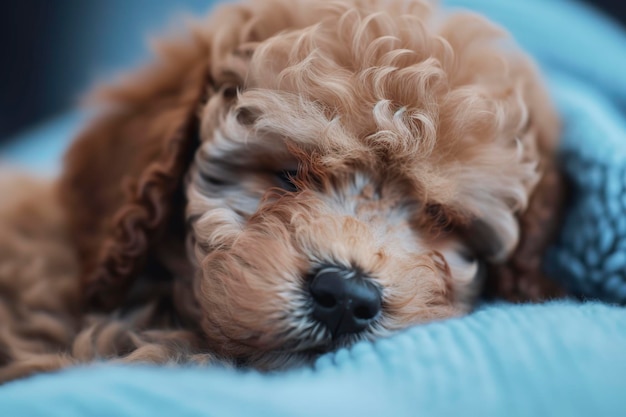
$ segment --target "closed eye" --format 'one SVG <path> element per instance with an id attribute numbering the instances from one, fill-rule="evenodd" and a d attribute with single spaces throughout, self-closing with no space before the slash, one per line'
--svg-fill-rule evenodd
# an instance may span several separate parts
<path id="1" fill-rule="evenodd" d="M 286 170 L 275 173 L 276 178 L 279 186 L 286 191 L 293 192 L 298 191 L 298 188 L 294 182 L 298 174 L 297 170 Z"/>

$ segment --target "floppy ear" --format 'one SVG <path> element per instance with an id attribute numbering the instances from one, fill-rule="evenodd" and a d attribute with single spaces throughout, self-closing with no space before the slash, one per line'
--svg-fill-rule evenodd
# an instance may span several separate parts
<path id="1" fill-rule="evenodd" d="M 504 264 L 490 266 L 485 289 L 488 295 L 518 302 L 529 301 L 538 301 L 565 296 L 565 290 L 554 280 L 547 276 L 542 269 L 544 257 L 549 247 L 555 240 L 561 224 L 567 191 L 567 186 L 557 160 L 557 149 L 560 132 L 560 122 L 541 83 L 536 79 L 531 84 L 531 90 L 528 95 L 529 107 L 529 129 L 536 132 L 539 166 L 542 176 L 530 195 L 528 206 L 522 213 L 518 213 L 519 237 L 517 245 Z"/>
<path id="2" fill-rule="evenodd" d="M 167 270 L 188 271 L 183 241 L 185 232 L 183 178 L 192 160 L 200 128 L 198 119 L 202 106 L 216 90 L 221 92 L 224 100 L 216 100 L 216 106 L 233 99 L 233 85 L 241 86 L 253 45 L 291 24 L 281 11 L 288 3 L 277 9 L 273 3 L 254 2 L 250 5 L 223 5 L 214 11 L 210 19 L 192 28 L 190 37 L 159 44 L 158 61 L 117 87 L 103 90 L 100 96 L 109 108 L 85 130 L 66 155 L 64 173 L 61 179 L 62 202 L 69 213 L 71 230 L 78 249 L 82 265 L 82 280 L 90 306 L 113 307 L 123 299 L 134 278 L 146 265 L 159 267 L 159 263 L 168 262 Z"/>
<path id="3" fill-rule="evenodd" d="M 158 249 L 158 239 L 169 229 L 165 243 L 177 242 L 173 246 L 181 247 L 184 228 L 184 194 L 182 190 L 182 181 L 196 146 L 198 125 L 196 114 L 201 102 L 209 91 L 209 47 L 200 40 L 194 39 L 159 45 L 159 58 L 156 63 L 134 75 L 118 86 L 100 91 L 97 98 L 106 105 L 103 114 L 96 118 L 79 137 L 67 153 L 61 183 L 61 198 L 69 215 L 70 227 L 81 261 L 81 278 L 90 306 L 109 308 L 120 302 L 135 276 L 145 264 L 151 253 Z M 179 238 L 170 235 L 176 230 Z"/>
<path id="4" fill-rule="evenodd" d="M 487 278 L 486 287 L 487 295 L 518 302 L 531 301 L 539 301 L 565 296 L 565 290 L 555 281 L 546 275 L 542 269 L 543 259 L 551 243 L 555 240 L 561 221 L 566 192 L 566 187 L 563 177 L 555 163 L 551 163 L 545 167 L 543 176 L 532 195 L 528 207 L 524 213 L 519 216 L 520 234 L 520 240 L 515 250 L 505 264 L 491 266 Z"/>

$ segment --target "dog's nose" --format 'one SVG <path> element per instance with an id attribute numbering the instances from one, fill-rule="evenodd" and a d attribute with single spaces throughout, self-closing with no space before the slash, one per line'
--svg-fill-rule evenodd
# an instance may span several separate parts
<path id="1" fill-rule="evenodd" d="M 379 290 L 371 283 L 366 281 L 358 271 L 332 266 L 328 266 L 320 269 L 314 276 L 310 284 L 310 291 L 313 301 L 313 317 L 328 327 L 334 338 L 344 334 L 357 333 L 365 329 L 374 320 L 381 310 L 381 296 Z"/>

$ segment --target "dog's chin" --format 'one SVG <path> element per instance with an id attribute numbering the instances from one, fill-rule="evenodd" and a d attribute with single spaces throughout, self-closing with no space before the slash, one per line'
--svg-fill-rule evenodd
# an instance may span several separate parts
<path id="1" fill-rule="evenodd" d="M 279 371 L 303 367 L 311 367 L 319 357 L 336 351 L 344 348 L 348 348 L 361 341 L 374 339 L 373 335 L 368 336 L 365 334 L 347 334 L 334 339 L 314 340 L 305 340 L 295 341 L 290 348 L 283 349 L 260 353 L 244 360 L 238 361 L 238 366 L 245 367 L 254 368 L 261 371 Z"/>
<path id="2" fill-rule="evenodd" d="M 267 352 L 261 356 L 253 357 L 238 361 L 237 365 L 242 368 L 252 368 L 264 372 L 281 371 L 304 367 L 309 367 L 313 365 L 316 359 L 326 352 L 311 350 L 310 351 L 294 352 L 281 351 Z"/>

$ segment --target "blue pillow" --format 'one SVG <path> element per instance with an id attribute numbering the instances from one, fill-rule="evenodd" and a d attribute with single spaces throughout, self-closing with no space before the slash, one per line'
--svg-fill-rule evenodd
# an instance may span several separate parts
<path id="1" fill-rule="evenodd" d="M 323 417 L 504 416 L 508 417 L 567 416 L 623 416 L 626 409 L 626 325 L 626 310 L 599 304 L 554 303 L 536 306 L 491 306 L 464 318 L 418 327 L 374 343 L 360 343 L 352 348 L 322 357 L 314 368 L 269 375 L 212 368 L 175 368 L 98 366 L 81 368 L 54 375 L 43 375 L 9 384 L 0 389 L 0 415 L 15 417 L 133 416 L 168 417 L 214 416 L 245 417 Z"/>

